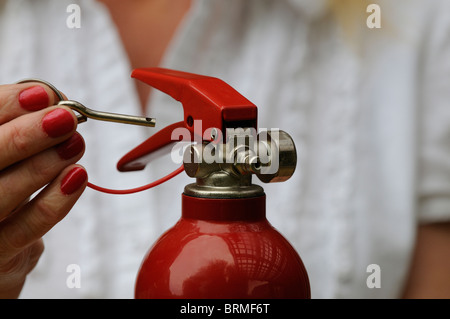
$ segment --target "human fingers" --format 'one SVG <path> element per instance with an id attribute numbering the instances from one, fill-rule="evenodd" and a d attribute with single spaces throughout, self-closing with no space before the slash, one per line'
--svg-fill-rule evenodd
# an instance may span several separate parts
<path id="1" fill-rule="evenodd" d="M 15 118 L 28 113 L 41 110 L 49 106 L 52 106 L 58 103 L 59 99 L 54 91 L 47 86 L 36 82 L 29 82 L 31 83 L 16 84 L 0 85 L 0 125 L 10 121 Z"/>
<path id="2" fill-rule="evenodd" d="M 24 199 L 30 196 L 38 190 L 56 178 L 61 171 L 69 165 L 77 162 L 82 156 L 84 152 L 85 144 L 83 139 L 79 133 L 75 132 L 69 139 L 51 148 L 45 150 L 14 165 L 0 173 L 0 194 L 4 200 L 0 201 L 0 221 L 8 216 L 8 215 L 19 207 L 24 205 Z"/>
<path id="3" fill-rule="evenodd" d="M 43 239 L 40 239 L 35 242 L 15 256 L 8 260 L 4 260 L 0 265 L 0 299 L 7 299 L 18 298 L 23 287 L 27 275 L 36 265 L 44 249 Z"/>
<path id="4" fill-rule="evenodd" d="M 65 217 L 81 195 L 85 188 L 87 183 L 87 174 L 84 168 L 78 165 L 71 165 L 63 170 L 59 176 L 42 190 L 38 195 L 16 212 L 3 221 L 0 225 L 0 264 L 23 251 L 28 247 L 36 242 L 63 218 Z"/>
<path id="5" fill-rule="evenodd" d="M 2 151 L 0 154 L 0 171 L 7 167 L 57 144 L 67 139 L 74 133 L 77 126 L 77 120 L 75 115 L 69 108 L 63 107 L 51 107 L 43 110 L 23 115 L 0 126 L 0 148 Z"/>

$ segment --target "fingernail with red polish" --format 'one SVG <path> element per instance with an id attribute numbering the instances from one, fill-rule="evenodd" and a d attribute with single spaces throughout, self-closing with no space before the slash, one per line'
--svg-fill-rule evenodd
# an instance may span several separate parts
<path id="1" fill-rule="evenodd" d="M 74 120 L 71 114 L 67 110 L 63 109 L 55 109 L 45 115 L 42 121 L 42 126 L 45 132 L 51 137 L 57 137 L 62 136 L 69 133 L 73 130 L 75 125 Z"/>
<path id="2" fill-rule="evenodd" d="M 81 153 L 84 149 L 85 145 L 84 141 L 82 137 L 79 133 L 76 132 L 71 138 L 60 144 L 56 147 L 56 150 L 61 159 L 66 160 L 68 160 L 72 158 Z"/>
<path id="3" fill-rule="evenodd" d="M 46 91 L 43 87 L 39 86 L 36 86 L 26 89 L 19 94 L 19 102 L 22 108 L 28 111 L 37 111 L 49 106 L 49 97 Z"/>
<path id="4" fill-rule="evenodd" d="M 62 179 L 61 186 L 60 188 L 63 194 L 68 195 L 70 195 L 74 193 L 84 184 L 88 177 L 86 172 L 83 168 L 77 167 L 73 169 Z"/>

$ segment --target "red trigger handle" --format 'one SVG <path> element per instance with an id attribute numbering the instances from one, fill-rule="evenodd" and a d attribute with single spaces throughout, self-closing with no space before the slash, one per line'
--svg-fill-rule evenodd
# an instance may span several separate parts
<path id="1" fill-rule="evenodd" d="M 172 137 L 172 132 L 178 128 L 184 128 L 188 130 L 191 142 L 197 136 L 204 140 L 211 140 L 210 136 L 205 138 L 205 130 L 213 128 L 220 129 L 224 136 L 227 128 L 240 127 L 257 127 L 257 107 L 226 83 L 217 78 L 161 68 L 144 68 L 133 70 L 132 76 L 169 95 L 176 100 L 182 102 L 184 113 L 184 120 L 168 126 L 159 131 L 121 158 L 117 165 L 118 171 L 129 171 L 142 170 L 152 159 L 156 153 L 164 148 L 168 151 L 170 145 L 181 140 L 180 136 Z M 201 120 L 201 126 L 194 125 L 196 120 Z"/>
<path id="2" fill-rule="evenodd" d="M 130 171 L 143 170 L 147 163 L 151 162 L 151 160 L 159 155 L 155 152 L 166 148 L 164 153 L 168 153 L 170 151 L 169 146 L 176 142 L 180 141 L 181 139 L 172 140 L 172 134 L 173 130 L 184 127 L 184 122 L 182 121 L 170 125 L 164 128 L 153 135 L 144 142 L 129 152 L 119 160 L 117 167 L 119 171 L 125 172 Z"/>

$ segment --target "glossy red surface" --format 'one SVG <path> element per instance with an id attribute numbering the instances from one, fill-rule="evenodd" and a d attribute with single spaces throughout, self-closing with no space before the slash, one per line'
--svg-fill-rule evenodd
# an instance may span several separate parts
<path id="1" fill-rule="evenodd" d="M 227 128 L 248 127 L 257 128 L 257 107 L 225 82 L 217 78 L 178 71 L 161 68 L 141 68 L 133 71 L 132 76 L 169 95 L 182 103 L 184 113 L 183 121 L 167 126 L 127 153 L 119 162 L 117 167 L 119 171 L 129 171 L 142 170 L 153 158 L 155 152 L 165 149 L 167 154 L 172 149 L 169 145 L 182 139 L 187 142 L 197 140 L 211 140 L 211 134 L 204 134 L 209 129 L 215 128 L 224 134 Z M 175 129 L 184 128 L 183 135 L 173 134 Z M 201 124 L 194 124 L 199 120 Z"/>
<path id="2" fill-rule="evenodd" d="M 39 86 L 33 86 L 35 87 L 28 88 L 23 91 L 19 94 L 19 102 L 22 108 L 28 111 L 36 111 L 41 110 L 49 106 L 49 102 L 50 100 L 48 95 L 46 91 L 43 87 Z"/>
<path id="3" fill-rule="evenodd" d="M 49 137 L 56 138 L 68 134 L 73 130 L 75 126 L 75 122 L 73 117 L 69 111 L 61 108 L 57 108 L 49 112 L 43 117 L 42 122 L 42 127 L 45 132 Z"/>
<path id="4" fill-rule="evenodd" d="M 282 235 L 271 226 L 265 216 L 265 196 L 246 199 L 204 199 L 182 195 L 183 211 L 181 219 L 156 242 L 145 257 L 138 275 L 135 290 L 135 298 L 187 298 L 194 299 L 231 298 L 236 299 L 255 298 L 310 298 L 310 290 L 307 272 L 298 254 Z"/>
<path id="5" fill-rule="evenodd" d="M 203 129 L 212 128 L 217 128 L 225 132 L 224 121 L 253 121 L 256 125 L 257 113 L 257 107 L 225 82 L 217 78 L 179 71 L 161 68 L 143 68 L 132 71 L 132 77 L 142 81 L 159 90 L 169 95 L 176 100 L 181 102 L 184 110 L 184 119 L 187 124 L 187 118 L 190 117 L 194 120 L 203 120 Z M 199 136 L 203 136 L 203 131 L 196 132 Z M 187 129 L 194 130 L 188 125 L 186 125 Z"/>

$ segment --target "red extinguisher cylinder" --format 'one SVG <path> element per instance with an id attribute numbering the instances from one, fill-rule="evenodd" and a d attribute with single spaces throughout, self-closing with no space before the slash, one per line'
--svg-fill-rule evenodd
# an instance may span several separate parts
<path id="1" fill-rule="evenodd" d="M 308 276 L 303 262 L 293 247 L 266 219 L 265 202 L 265 195 L 249 198 L 232 199 L 200 198 L 182 194 L 182 216 L 175 226 L 162 235 L 146 255 L 139 271 L 135 288 L 135 298 L 157 298 L 170 299 L 174 298 L 199 299 L 245 299 L 310 298 L 310 288 Z"/>

